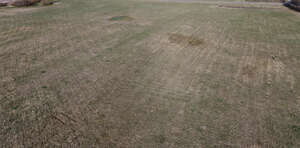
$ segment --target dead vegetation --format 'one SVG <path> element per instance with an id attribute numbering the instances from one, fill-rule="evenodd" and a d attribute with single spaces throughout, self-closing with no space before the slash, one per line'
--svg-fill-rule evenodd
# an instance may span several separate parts
<path id="1" fill-rule="evenodd" d="M 23 14 L 0 16 L 0 147 L 90 147 L 159 148 L 163 147 L 178 148 L 223 148 L 227 147 L 240 148 L 296 148 L 300 147 L 299 137 L 300 133 L 300 50 L 300 28 L 299 24 L 300 16 L 286 9 L 274 9 L 250 11 L 243 9 L 222 9 L 213 4 L 211 8 L 206 4 L 148 2 L 131 0 L 65 0 L 59 7 L 49 7 L 45 10 L 41 7 L 17 8 L 1 8 L 0 13 Z M 261 4 L 266 8 L 274 5 Z M 235 3 L 225 3 L 231 6 Z"/>
<path id="2" fill-rule="evenodd" d="M 255 76 L 257 72 L 256 73 L 257 68 L 254 66 L 248 65 L 242 68 L 242 75 L 245 75 L 249 77 L 250 78 L 255 78 Z"/>

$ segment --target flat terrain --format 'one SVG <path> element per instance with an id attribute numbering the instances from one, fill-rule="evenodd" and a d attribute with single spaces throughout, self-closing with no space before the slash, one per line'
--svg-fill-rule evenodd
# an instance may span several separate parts
<path id="1" fill-rule="evenodd" d="M 26 8 L 0 8 L 0 147 L 52 147 L 157 148 L 186 148 L 300 148 L 300 14 L 276 4 L 256 3 L 250 4 L 234 3 L 179 2 L 153 0 L 64 0 L 52 6 L 44 7 L 39 6 Z"/>

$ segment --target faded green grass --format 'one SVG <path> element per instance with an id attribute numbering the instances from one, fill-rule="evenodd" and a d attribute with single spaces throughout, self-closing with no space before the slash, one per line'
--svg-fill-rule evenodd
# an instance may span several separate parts
<path id="1" fill-rule="evenodd" d="M 57 5 L 17 15 L 0 16 L 0 106 L 0 136 L 1 146 L 50 147 L 66 147 L 70 146 L 85 147 L 162 147 L 299 147 L 299 130 L 300 118 L 299 101 L 300 79 L 299 74 L 300 36 L 299 15 L 284 9 L 265 10 L 235 9 L 218 8 L 214 5 L 128 1 L 66 0 Z M 204 44 L 197 46 L 175 45 L 167 43 L 169 33 L 178 33 L 203 39 Z M 135 19 L 129 22 L 108 21 L 115 16 L 129 16 Z M 272 56 L 278 57 L 273 61 Z"/>

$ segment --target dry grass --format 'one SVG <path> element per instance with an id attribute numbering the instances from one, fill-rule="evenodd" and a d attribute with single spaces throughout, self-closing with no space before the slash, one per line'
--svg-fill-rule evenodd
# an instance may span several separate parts
<path id="1" fill-rule="evenodd" d="M 0 147 L 171 147 L 205 147 L 238 147 L 253 148 L 276 147 L 300 148 L 300 76 L 300 43 L 299 14 L 286 9 L 219 9 L 217 4 L 159 2 L 127 0 L 66 0 L 52 7 L 40 7 L 34 11 L 20 12 L 26 9 L 21 8 L 19 13 L 12 13 L 17 9 L 5 8 L 0 11 L 11 15 L 0 15 Z M 124 21 L 118 17 L 113 21 L 109 20 L 112 16 L 130 16 L 135 21 Z M 260 4 L 270 8 L 269 4 Z"/>
<path id="2" fill-rule="evenodd" d="M 283 7 L 273 7 L 275 6 L 271 7 L 258 6 L 254 6 L 248 5 L 249 6 L 237 5 L 233 6 L 235 5 L 219 5 L 217 6 L 221 8 L 225 8 L 240 9 L 280 9 Z"/>

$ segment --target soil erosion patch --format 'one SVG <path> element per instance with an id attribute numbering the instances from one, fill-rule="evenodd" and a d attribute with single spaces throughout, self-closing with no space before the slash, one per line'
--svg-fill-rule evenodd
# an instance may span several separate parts
<path id="1" fill-rule="evenodd" d="M 204 41 L 195 37 L 191 36 L 187 36 L 180 34 L 174 33 L 170 33 L 168 34 L 169 36 L 168 40 L 172 43 L 187 45 L 192 46 L 198 46 L 204 43 Z"/>

